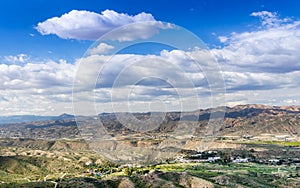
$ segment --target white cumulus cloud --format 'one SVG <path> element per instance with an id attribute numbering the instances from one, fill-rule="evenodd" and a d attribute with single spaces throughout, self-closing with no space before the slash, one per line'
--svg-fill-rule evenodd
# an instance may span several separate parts
<path id="1" fill-rule="evenodd" d="M 288 103 L 283 98 L 299 98 L 298 90 L 300 90 L 300 60 L 300 56 L 299 52 L 300 46 L 300 21 L 295 19 L 285 18 L 281 18 L 277 13 L 265 11 L 251 13 L 251 16 L 260 18 L 260 24 L 256 30 L 241 32 L 234 32 L 230 35 L 226 36 L 226 42 L 224 46 L 220 48 L 210 50 L 216 57 L 222 68 L 227 91 L 227 100 L 229 104 L 248 103 L 258 103 L 276 105 L 284 105 Z M 292 100 L 290 104 L 300 104 L 296 100 Z M 223 39 L 222 35 L 219 39 Z"/>
<path id="2" fill-rule="evenodd" d="M 250 14 L 252 16 L 261 18 L 262 22 L 262 25 L 268 27 L 277 27 L 281 25 L 283 23 L 290 21 L 290 19 L 289 18 L 279 19 L 277 15 L 278 14 L 274 12 L 262 11 L 260 12 L 254 12 Z"/>
<path id="3" fill-rule="evenodd" d="M 223 43 L 227 42 L 228 38 L 228 37 L 223 36 L 219 36 L 218 38 L 221 43 Z"/>
<path id="4" fill-rule="evenodd" d="M 275 13 L 271 13 L 266 11 L 253 13 L 251 15 L 262 17 L 262 26 L 273 26 L 271 27 L 264 27 L 255 31 L 238 33 L 234 33 L 228 37 L 226 45 L 220 49 L 213 49 L 212 51 L 219 61 L 221 63 L 225 66 L 231 66 L 228 68 L 232 69 L 232 66 L 240 71 L 245 70 L 255 72 L 287 72 L 300 70 L 300 61 L 299 63 L 300 56 L 299 52 L 300 46 L 300 21 L 297 20 L 286 22 L 286 18 L 281 19 L 277 17 Z"/>
<path id="5" fill-rule="evenodd" d="M 12 62 L 25 62 L 21 64 L 0 64 L 0 112 L 5 115 L 12 114 L 57 114 L 66 112 L 72 113 L 72 86 L 74 77 L 79 87 L 74 87 L 75 100 L 85 114 L 94 114 L 94 102 L 99 113 L 106 111 L 112 111 L 112 103 L 125 107 L 130 102 L 133 111 L 146 111 L 150 103 L 155 99 L 169 102 L 166 106 L 168 110 L 176 109 L 179 97 L 189 105 L 196 108 L 195 97 L 199 97 L 203 108 L 211 106 L 210 88 L 208 84 L 208 78 L 212 79 L 209 83 L 211 87 L 218 78 L 211 69 L 215 68 L 211 64 L 209 53 L 199 50 L 190 51 L 176 50 L 162 50 L 158 55 L 124 54 L 115 54 L 112 58 L 108 52 L 118 47 L 107 43 L 100 43 L 90 49 L 86 56 L 73 63 L 69 63 L 63 60 L 28 63 L 26 55 L 22 54 L 15 56 L 6 56 L 4 60 Z M 261 25 L 255 30 L 240 33 L 234 32 L 230 35 L 219 37 L 224 46 L 210 51 L 220 63 L 227 91 L 226 96 L 229 106 L 244 103 L 257 103 L 273 105 L 299 105 L 300 92 L 300 20 L 281 18 L 275 13 L 263 11 L 250 14 L 261 19 Z M 54 24 L 52 30 L 47 30 L 48 34 L 52 33 L 64 38 L 84 39 L 84 36 L 91 36 L 95 37 L 132 19 L 140 20 L 155 19 L 150 15 L 143 13 L 133 16 L 106 11 L 101 14 L 76 11 L 46 22 L 49 29 L 50 22 Z M 115 35 L 114 38 L 120 40 L 128 40 L 145 37 L 157 32 L 156 27 L 149 26 L 140 28 L 140 33 L 128 32 L 122 35 Z M 80 23 L 80 18 L 72 20 L 73 14 L 84 14 L 88 18 L 93 17 L 97 28 L 101 22 L 102 30 L 97 30 L 89 24 L 85 25 L 87 29 L 84 35 L 80 33 L 85 23 Z M 85 104 L 91 104 L 92 110 L 88 111 Z M 200 67 L 193 60 L 195 59 L 202 63 Z M 154 25 L 160 23 L 154 20 Z M 84 69 L 78 69 L 81 65 Z M 113 96 L 114 101 L 110 102 Z M 70 35 L 72 30 L 74 35 Z"/>
<path id="6" fill-rule="evenodd" d="M 66 39 L 91 40 L 96 40 L 103 35 L 108 32 L 116 28 L 129 24 L 137 23 L 142 22 L 152 22 L 152 23 L 141 25 L 133 30 L 128 31 L 128 38 L 117 38 L 120 36 L 115 36 L 114 40 L 131 40 L 148 37 L 154 34 L 159 30 L 156 29 L 170 27 L 167 23 L 167 25 L 155 20 L 155 18 L 150 14 L 142 12 L 136 15 L 130 15 L 116 12 L 112 10 L 105 10 L 100 14 L 84 10 L 73 10 L 69 12 L 58 17 L 50 18 L 44 21 L 37 24 L 36 29 L 43 35 L 54 34 L 61 38 Z M 122 37 L 127 34 L 123 33 Z"/>
<path id="7" fill-rule="evenodd" d="M 91 55 L 102 54 L 104 54 L 113 49 L 114 49 L 114 46 L 104 43 L 100 43 L 100 44 L 95 47 L 94 47 L 90 49 L 89 49 L 88 53 Z"/>
<path id="8" fill-rule="evenodd" d="M 5 61 L 12 63 L 24 63 L 29 60 L 29 56 L 25 54 L 17 54 L 19 55 L 14 55 L 4 56 Z"/>

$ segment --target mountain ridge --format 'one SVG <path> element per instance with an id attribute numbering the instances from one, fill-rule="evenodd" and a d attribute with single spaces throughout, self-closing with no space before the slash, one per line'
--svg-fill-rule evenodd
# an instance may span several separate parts
<path id="1" fill-rule="evenodd" d="M 218 112 L 223 109 L 226 109 L 221 114 L 223 118 L 217 128 L 217 132 L 220 136 L 225 135 L 232 135 L 230 136 L 243 135 L 270 134 L 284 134 L 294 136 L 299 136 L 300 130 L 300 106 L 277 106 L 255 105 L 251 104 L 249 105 L 240 105 L 232 107 L 222 107 L 207 109 L 202 109 L 190 112 L 180 113 L 182 112 L 169 112 L 165 113 L 165 117 L 153 122 L 154 123 L 160 122 L 158 126 L 149 132 L 151 134 L 167 134 L 175 132 L 180 122 L 188 126 L 193 126 L 195 136 L 203 135 L 207 129 L 208 123 L 211 117 L 211 112 Z M 118 120 L 117 113 L 107 113 L 96 116 L 77 116 L 75 120 L 75 115 L 65 114 L 44 120 L 10 124 L 0 123 L 0 137 L 22 137 L 48 139 L 75 138 L 79 138 L 80 134 L 87 135 L 93 135 L 100 121 L 108 133 L 112 135 L 123 135 L 140 134 L 139 131 L 132 130 L 129 125 L 123 124 Z M 133 113 L 132 115 L 141 122 L 146 121 L 153 115 L 149 113 Z M 127 116 L 127 113 L 119 113 L 123 115 Z M 149 126 L 152 126 L 151 121 Z"/>
<path id="2" fill-rule="evenodd" d="M 75 116 L 70 114 L 64 113 L 63 114 L 56 116 L 49 116 L 31 115 L 18 115 L 4 116 L 0 116 L 0 124 L 4 124 L 19 123 L 23 123 L 37 121 L 52 120 L 56 120 L 68 118 L 74 118 Z"/>

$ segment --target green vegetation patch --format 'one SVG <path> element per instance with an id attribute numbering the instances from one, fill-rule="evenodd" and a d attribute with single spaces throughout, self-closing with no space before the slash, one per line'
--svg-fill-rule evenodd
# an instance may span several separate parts
<path id="1" fill-rule="evenodd" d="M 251 144 L 258 145 L 262 144 L 267 145 L 276 145 L 285 146 L 296 147 L 300 147 L 300 142 L 294 141 L 296 142 L 290 141 L 252 141 L 248 142 L 244 142 L 240 144 Z"/>

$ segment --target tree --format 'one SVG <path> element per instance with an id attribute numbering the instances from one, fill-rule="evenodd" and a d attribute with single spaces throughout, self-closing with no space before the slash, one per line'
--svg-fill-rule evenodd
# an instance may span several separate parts
<path id="1" fill-rule="evenodd" d="M 124 172 L 125 175 L 127 176 L 131 176 L 133 172 L 133 168 L 129 167 L 127 167 Z"/>

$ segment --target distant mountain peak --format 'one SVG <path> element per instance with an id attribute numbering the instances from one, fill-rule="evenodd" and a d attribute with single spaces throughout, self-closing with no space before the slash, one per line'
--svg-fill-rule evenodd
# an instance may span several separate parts
<path id="1" fill-rule="evenodd" d="M 74 118 L 75 116 L 70 114 L 64 113 L 60 115 L 59 114 L 58 118 Z"/>

